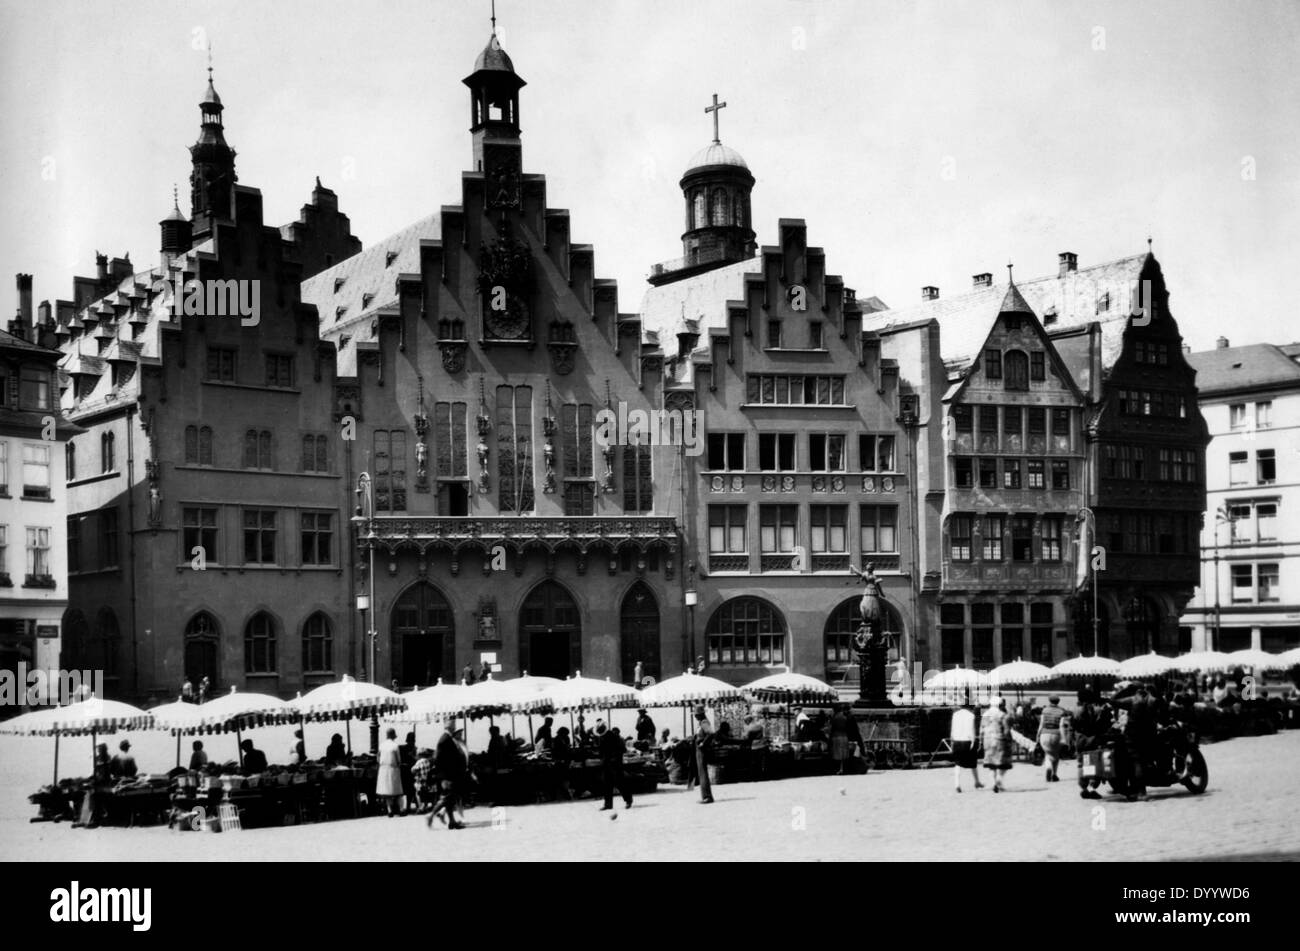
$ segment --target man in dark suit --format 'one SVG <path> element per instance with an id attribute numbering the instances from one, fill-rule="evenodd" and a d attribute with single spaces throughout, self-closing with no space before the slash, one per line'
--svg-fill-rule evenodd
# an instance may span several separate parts
<path id="1" fill-rule="evenodd" d="M 623 760 L 625 745 L 618 728 L 607 729 L 602 722 L 598 727 L 598 747 L 602 764 L 602 782 L 604 789 L 604 803 L 600 811 L 613 809 L 613 794 L 616 787 L 622 795 L 627 808 L 631 808 L 633 799 L 624 777 Z"/>
<path id="2" fill-rule="evenodd" d="M 436 744 L 434 759 L 437 778 L 441 794 L 426 822 L 431 828 L 434 816 L 447 823 L 449 829 L 458 829 L 464 826 L 456 819 L 456 812 L 469 772 L 468 758 L 464 747 L 456 736 L 463 731 L 452 721 L 447 722 L 444 732 Z"/>
<path id="3" fill-rule="evenodd" d="M 265 754 L 261 751 L 255 748 L 251 739 L 244 739 L 241 745 L 243 752 L 243 773 L 247 776 L 265 772 L 268 764 Z"/>

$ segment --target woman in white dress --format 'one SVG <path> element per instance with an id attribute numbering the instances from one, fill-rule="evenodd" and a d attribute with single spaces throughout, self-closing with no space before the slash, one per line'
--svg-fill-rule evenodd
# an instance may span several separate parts
<path id="1" fill-rule="evenodd" d="M 376 783 L 376 796 L 386 801 L 388 817 L 398 816 L 403 789 L 401 779 L 400 749 L 395 729 L 389 728 L 386 732 L 386 738 L 378 747 L 378 773 Z"/>

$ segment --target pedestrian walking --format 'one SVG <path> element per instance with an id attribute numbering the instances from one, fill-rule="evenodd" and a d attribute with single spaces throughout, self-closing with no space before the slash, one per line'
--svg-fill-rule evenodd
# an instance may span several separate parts
<path id="1" fill-rule="evenodd" d="M 1098 747 L 1109 726 L 1110 718 L 1108 709 L 1099 705 L 1095 694 L 1090 687 L 1086 686 L 1078 691 L 1078 704 L 1071 724 L 1078 765 L 1078 782 L 1081 799 L 1101 799 L 1098 790 L 1101 780 L 1095 777 L 1090 779 L 1084 775 L 1084 764 L 1087 752 Z"/>
<path id="2" fill-rule="evenodd" d="M 409 813 L 417 811 L 416 788 L 413 769 L 418 756 L 414 732 L 407 732 L 403 745 L 399 749 L 401 772 L 401 781 L 404 800 L 404 812 Z"/>
<path id="3" fill-rule="evenodd" d="M 994 775 L 993 792 L 1000 792 L 1005 788 L 1003 783 L 1005 774 L 1011 767 L 1012 740 L 1010 719 L 1006 711 L 1006 700 L 1000 696 L 995 696 L 985 714 L 981 728 L 985 768 L 991 770 Z"/>
<path id="4" fill-rule="evenodd" d="M 845 763 L 850 759 L 853 747 L 856 746 L 865 759 L 865 747 L 856 721 L 851 712 L 850 704 L 839 704 L 830 722 L 830 740 L 832 761 L 838 763 L 837 775 L 843 775 L 845 771 Z"/>
<path id="5" fill-rule="evenodd" d="M 435 767 L 438 779 L 440 795 L 426 822 L 431 827 L 435 816 L 453 830 L 463 828 L 463 824 L 457 820 L 456 811 L 460 804 L 463 788 L 468 780 L 469 767 L 467 750 L 458 737 L 463 732 L 453 721 L 448 721 L 435 749 Z"/>
<path id="6" fill-rule="evenodd" d="M 395 728 L 387 728 L 386 738 L 378 747 L 378 773 L 376 781 L 376 796 L 385 801 L 388 817 L 396 817 L 399 813 L 399 803 L 403 793 L 400 752 Z"/>
<path id="7" fill-rule="evenodd" d="M 695 782 L 699 782 L 702 803 L 706 804 L 714 802 L 708 772 L 708 762 L 712 751 L 714 731 L 707 718 L 704 706 L 696 706 L 694 712 L 696 723 L 696 730 L 694 736 L 694 759 L 695 771 L 688 780 L 687 787 L 689 792 Z"/>
<path id="8" fill-rule="evenodd" d="M 1063 731 L 1067 718 L 1067 713 L 1060 705 L 1059 697 L 1052 695 L 1040 716 L 1037 735 L 1037 742 L 1045 754 L 1046 779 L 1049 783 L 1059 781 L 1058 771 L 1062 742 Z"/>
<path id="9" fill-rule="evenodd" d="M 953 750 L 954 770 L 954 788 L 957 793 L 962 793 L 961 780 L 963 771 L 970 770 L 975 789 L 984 788 L 977 770 L 978 762 L 976 720 L 973 706 L 968 700 L 962 707 L 954 712 L 950 726 L 950 742 Z"/>
<path id="10" fill-rule="evenodd" d="M 625 745 L 618 727 L 606 729 L 603 723 L 597 727 L 598 745 L 602 766 L 602 783 L 604 794 L 604 801 L 600 811 L 613 809 L 613 795 L 616 789 L 621 794 L 627 808 L 632 808 L 633 798 L 624 778 L 623 759 L 625 751 Z"/>

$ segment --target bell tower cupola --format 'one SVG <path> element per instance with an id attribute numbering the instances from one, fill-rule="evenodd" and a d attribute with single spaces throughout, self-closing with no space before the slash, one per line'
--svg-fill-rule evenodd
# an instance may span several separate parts
<path id="1" fill-rule="evenodd" d="M 211 61 L 208 68 L 209 78 L 207 88 L 200 103 L 201 123 L 199 138 L 190 149 L 192 160 L 191 189 L 191 215 L 193 238 L 198 239 L 212 234 L 213 221 L 230 219 L 232 210 L 232 189 L 237 180 L 235 169 L 235 151 L 224 140 L 223 105 L 213 83 Z"/>
<path id="2" fill-rule="evenodd" d="M 473 151 L 473 169 L 484 174 L 488 206 L 497 208 L 520 207 L 521 158 L 519 90 L 527 83 L 516 74 L 511 60 L 498 41 L 493 15 L 493 31 L 487 44 L 476 60 L 473 72 L 463 81 L 471 93 L 471 127 Z"/>

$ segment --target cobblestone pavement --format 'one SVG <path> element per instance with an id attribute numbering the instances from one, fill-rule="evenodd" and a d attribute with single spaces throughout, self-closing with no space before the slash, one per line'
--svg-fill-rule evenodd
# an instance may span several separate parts
<path id="1" fill-rule="evenodd" d="M 164 828 L 73 830 L 66 824 L 28 823 L 33 808 L 24 800 L 35 784 L 26 774 L 38 740 L 0 736 L 0 856 L 12 860 L 528 860 L 954 860 L 1161 860 L 1235 857 L 1300 858 L 1300 730 L 1270 737 L 1244 738 L 1204 747 L 1210 771 L 1209 790 L 1199 797 L 1179 788 L 1153 791 L 1151 800 L 1132 804 L 1113 797 L 1097 803 L 1078 798 L 1073 763 L 1062 767 L 1061 782 L 1048 785 L 1041 770 L 1018 764 L 1010 773 L 1005 794 L 970 789 L 954 794 L 950 768 L 876 772 L 868 775 L 715 786 L 716 804 L 701 805 L 680 786 L 638 799 L 631 811 L 600 812 L 592 801 L 469 811 L 466 831 L 426 830 L 423 817 L 377 818 L 215 835 L 170 832 Z"/>

